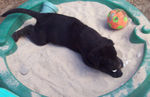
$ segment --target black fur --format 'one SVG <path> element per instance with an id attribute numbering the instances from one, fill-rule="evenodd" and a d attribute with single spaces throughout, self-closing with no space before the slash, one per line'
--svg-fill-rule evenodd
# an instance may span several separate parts
<path id="1" fill-rule="evenodd" d="M 25 13 L 32 16 L 37 19 L 37 24 L 36 22 L 35 26 L 30 25 L 16 32 L 12 35 L 15 41 L 17 41 L 22 35 L 26 36 L 33 42 L 37 45 L 41 46 L 51 42 L 51 43 L 67 47 L 81 54 L 82 57 L 84 62 L 89 66 L 96 69 L 106 73 L 112 76 L 117 78 L 122 76 L 122 72 L 121 69 L 123 66 L 121 59 L 117 57 L 117 53 L 114 47 L 114 45 L 113 41 L 104 37 L 103 37 L 99 34 L 93 29 L 82 23 L 82 22 L 75 18 L 54 13 L 40 13 L 29 10 L 18 8 L 16 8 L 8 11 L 1 16 L 6 16 L 13 13 Z M 112 71 L 115 70 L 117 71 Z"/>

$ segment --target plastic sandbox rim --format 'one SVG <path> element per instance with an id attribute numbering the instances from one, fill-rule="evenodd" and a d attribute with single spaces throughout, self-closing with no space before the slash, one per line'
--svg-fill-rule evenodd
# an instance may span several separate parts
<path id="1" fill-rule="evenodd" d="M 130 79 L 123 85 L 117 89 L 100 97 L 146 97 L 150 96 L 150 86 L 149 88 L 150 78 L 150 68 L 150 50 L 147 45 L 147 42 L 137 35 L 137 31 L 147 34 L 150 33 L 150 24 L 147 18 L 136 8 L 126 1 L 124 0 L 47 0 L 54 4 L 58 4 L 67 2 L 76 1 L 90 1 L 102 3 L 113 9 L 116 8 L 120 8 L 125 10 L 129 16 L 137 26 L 133 31 L 133 32 L 130 37 L 130 41 L 133 43 L 143 43 L 144 45 L 144 54 L 143 59 L 137 71 L 133 76 L 131 79 Z M 7 55 L 11 54 L 15 51 L 17 47 L 15 43 L 11 37 L 10 37 L 12 33 L 22 25 L 24 21 L 30 18 L 31 17 L 26 15 L 20 14 L 21 15 L 15 14 L 8 16 L 0 25 L 0 87 L 3 87 L 10 90 L 11 91 L 22 97 L 47 97 L 45 96 L 37 93 L 29 89 L 17 80 L 14 76 L 10 71 L 7 64 L 6 57 Z M 46 0 L 29 0 L 19 7 L 23 8 L 30 9 L 37 11 L 40 11 L 43 2 L 48 1 Z M 136 83 L 135 83 L 140 75 L 143 71 L 146 75 L 140 82 Z M 142 26 L 140 30 L 138 30 L 139 26 Z"/>

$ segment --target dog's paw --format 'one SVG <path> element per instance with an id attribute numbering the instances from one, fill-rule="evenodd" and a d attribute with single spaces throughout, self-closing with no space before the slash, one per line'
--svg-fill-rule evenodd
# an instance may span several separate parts
<path id="1" fill-rule="evenodd" d="M 19 39 L 19 35 L 18 37 L 17 33 L 14 33 L 12 36 L 12 37 L 16 43 Z"/>

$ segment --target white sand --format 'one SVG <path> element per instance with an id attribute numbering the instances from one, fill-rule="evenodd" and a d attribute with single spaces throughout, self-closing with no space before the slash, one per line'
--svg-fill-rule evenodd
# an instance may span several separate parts
<path id="1" fill-rule="evenodd" d="M 59 9 L 59 13 L 75 17 L 79 19 L 86 24 L 95 29 L 102 35 L 109 38 L 113 40 L 119 56 L 126 64 L 123 70 L 123 76 L 120 78 L 113 78 L 108 75 L 90 68 L 85 65 L 82 60 L 80 54 L 76 53 L 71 50 L 64 47 L 61 47 L 50 44 L 40 47 L 35 45 L 25 38 L 20 39 L 18 43 L 18 50 L 13 54 L 7 57 L 7 61 L 10 69 L 15 76 L 20 81 L 26 86 L 35 91 L 41 93 L 50 97 L 92 97 L 99 96 L 103 94 L 107 93 L 119 87 L 123 84 L 134 74 L 138 67 L 141 61 L 143 53 L 143 44 L 133 44 L 129 42 L 129 37 L 132 31 L 135 26 L 130 19 L 127 27 L 121 30 L 113 30 L 107 29 L 106 18 L 107 15 L 111 9 L 106 6 L 105 5 L 93 2 L 83 2 L 80 1 L 76 2 L 66 3 L 58 5 Z M 31 20 L 32 23 L 35 20 Z"/>

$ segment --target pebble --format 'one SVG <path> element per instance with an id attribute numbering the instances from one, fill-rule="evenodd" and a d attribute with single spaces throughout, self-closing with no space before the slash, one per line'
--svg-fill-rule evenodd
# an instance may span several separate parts
<path id="1" fill-rule="evenodd" d="M 126 61 L 125 64 L 128 64 L 129 62 L 130 61 Z"/>
<path id="2" fill-rule="evenodd" d="M 124 67 L 129 64 L 129 62 L 132 60 L 125 60 L 123 65 Z"/>
<path id="3" fill-rule="evenodd" d="M 136 57 L 138 58 L 142 56 L 141 52 L 137 53 Z"/>
<path id="4" fill-rule="evenodd" d="M 20 71 L 19 69 L 20 74 L 25 75 L 27 75 L 29 71 L 25 66 L 21 65 L 20 67 Z"/>

